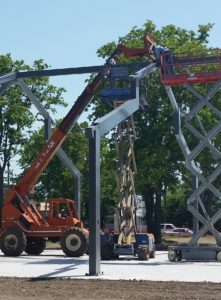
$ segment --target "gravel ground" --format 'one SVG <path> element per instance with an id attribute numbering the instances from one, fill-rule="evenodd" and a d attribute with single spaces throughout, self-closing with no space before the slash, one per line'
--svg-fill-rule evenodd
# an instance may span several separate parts
<path id="1" fill-rule="evenodd" d="M 170 282 L 142 281 L 104 280 L 92 279 L 50 279 L 12 278 L 0 277 L 0 299 L 9 300 L 15 300 L 44 299 L 48 300 L 51 299 L 55 300 L 60 299 L 64 300 L 71 299 L 79 300 L 84 299 L 92 300 L 97 299 L 113 299 L 137 299 L 141 300 L 145 299 L 168 299 L 172 300 L 183 299 L 220 299 L 221 291 L 221 283 L 210 283 L 206 282 L 202 283 Z"/>

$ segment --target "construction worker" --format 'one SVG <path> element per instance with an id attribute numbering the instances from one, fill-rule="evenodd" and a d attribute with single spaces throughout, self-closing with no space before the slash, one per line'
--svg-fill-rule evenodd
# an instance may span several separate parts
<path id="1" fill-rule="evenodd" d="M 117 55 L 113 55 L 115 56 L 109 60 L 109 65 L 116 65 L 116 60 L 117 62 L 118 56 Z"/>
<path id="2" fill-rule="evenodd" d="M 110 70 L 109 76 L 110 88 L 113 88 L 113 90 L 116 86 L 116 80 L 117 79 L 113 78 L 112 79 L 111 72 Z M 109 60 L 109 65 L 116 65 L 117 63 L 118 57 L 117 55 L 113 55 L 115 56 L 113 57 Z"/>
<path id="3" fill-rule="evenodd" d="M 174 68 L 173 63 L 174 65 L 173 56 L 170 50 L 166 47 L 161 46 L 161 45 L 154 44 L 150 46 L 150 51 L 154 56 L 156 60 L 157 65 L 160 66 L 161 62 L 161 56 L 164 55 L 165 59 L 165 63 L 169 65 L 170 66 L 166 69 L 168 73 L 173 74 L 174 74 Z"/>

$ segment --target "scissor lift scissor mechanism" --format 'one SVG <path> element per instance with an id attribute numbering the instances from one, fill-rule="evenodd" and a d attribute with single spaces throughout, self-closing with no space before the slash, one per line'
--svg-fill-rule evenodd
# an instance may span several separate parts
<path id="1" fill-rule="evenodd" d="M 118 203 L 116 211 L 117 218 L 118 222 L 119 232 L 118 243 L 119 245 L 130 244 L 136 233 L 136 223 L 135 218 L 136 214 L 135 195 L 134 177 L 137 172 L 136 163 L 134 153 L 134 143 L 136 139 L 136 133 L 134 123 L 133 116 L 131 116 L 123 122 L 118 125 L 116 132 L 113 136 L 115 142 L 117 155 L 117 167 L 118 189 Z M 121 101 L 115 101 L 114 104 L 116 106 L 122 104 Z"/>
<path id="2" fill-rule="evenodd" d="M 173 108 L 175 117 L 175 131 L 176 137 L 185 159 L 186 166 L 196 180 L 196 184 L 192 193 L 187 200 L 188 209 L 193 215 L 196 226 L 193 237 L 186 246 L 173 246 L 169 247 L 169 259 L 172 261 L 183 258 L 191 260 L 194 259 L 201 260 L 216 259 L 221 262 L 221 236 L 218 230 L 214 226 L 221 217 L 221 192 L 220 188 L 221 160 L 220 143 L 221 121 L 220 89 L 221 87 L 221 53 L 216 51 L 216 53 L 205 55 L 199 57 L 193 56 L 192 58 L 184 57 L 175 59 L 174 64 L 169 66 L 165 63 L 165 59 L 162 56 L 162 81 L 165 85 L 166 90 Z M 196 100 L 185 116 L 181 117 L 181 111 L 171 86 L 183 85 L 192 95 Z M 215 238 L 216 245 L 200 245 L 200 238 L 204 236 L 209 231 Z M 191 147 L 190 142 L 186 139 L 185 132 L 186 128 L 195 139 L 195 145 Z M 206 155 L 213 159 L 210 166 L 204 166 L 203 161 L 199 158 Z M 210 114 L 213 120 L 212 124 L 207 124 L 203 116 L 206 111 Z M 205 198 L 205 194 L 209 195 L 209 205 L 206 205 Z M 210 207 L 215 205 L 217 207 L 216 211 L 212 212 Z M 205 90 L 208 86 L 206 93 L 200 91 Z M 200 90 L 199 84 L 204 88 Z M 172 68 L 173 72 L 168 71 Z M 200 230 L 198 226 L 200 223 Z"/>

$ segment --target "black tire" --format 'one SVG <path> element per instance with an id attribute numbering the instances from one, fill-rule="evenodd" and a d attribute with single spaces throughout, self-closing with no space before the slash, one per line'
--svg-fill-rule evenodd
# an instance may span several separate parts
<path id="1" fill-rule="evenodd" d="M 173 262 L 177 260 L 177 252 L 173 250 L 169 250 L 168 253 L 168 257 L 169 261 Z"/>
<path id="2" fill-rule="evenodd" d="M 26 237 L 24 233 L 20 230 L 16 228 L 12 227 L 14 228 L 9 228 L 5 230 L 1 236 L 0 242 L 1 246 L 1 251 L 7 256 L 18 256 L 22 254 L 26 247 Z"/>
<path id="3" fill-rule="evenodd" d="M 148 246 L 139 246 L 138 249 L 138 260 L 148 260 L 149 258 L 149 253 Z"/>
<path id="4" fill-rule="evenodd" d="M 86 252 L 87 248 L 87 241 L 86 237 L 81 229 L 76 227 L 72 227 L 66 230 L 61 238 L 60 244 L 63 251 L 66 255 L 66 256 L 73 257 L 77 257 L 81 256 Z"/>
<path id="5" fill-rule="evenodd" d="M 104 244 L 106 245 L 101 245 L 101 260 L 110 260 L 114 258 L 114 253 L 113 246 L 110 244 Z"/>
<path id="6" fill-rule="evenodd" d="M 25 250 L 25 252 L 29 255 L 38 255 L 42 253 L 45 250 L 46 246 L 46 240 L 43 238 L 28 237 L 27 240 L 27 244 Z"/>

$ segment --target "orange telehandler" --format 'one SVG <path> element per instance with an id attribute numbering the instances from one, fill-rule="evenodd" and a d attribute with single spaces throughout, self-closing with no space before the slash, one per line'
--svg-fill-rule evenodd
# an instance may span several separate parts
<path id="1" fill-rule="evenodd" d="M 102 82 L 103 77 L 103 73 L 99 72 L 91 83 L 89 83 L 70 110 L 41 151 L 24 175 L 18 184 L 13 187 L 7 194 L 3 202 L 0 232 L 0 247 L 2 252 L 8 256 L 18 256 L 24 251 L 28 254 L 38 255 L 44 251 L 47 239 L 55 240 L 60 240 L 62 250 L 66 255 L 75 257 L 83 255 L 86 251 L 87 245 L 88 232 L 83 226 L 82 222 L 80 221 L 73 201 L 69 199 L 50 199 L 46 201 L 45 210 L 45 217 L 42 216 L 35 205 L 29 201 L 27 194 L 32 190 L 39 178 L 65 139 L 68 133 L 74 125 L 81 114 L 92 99 Z M 130 49 L 120 44 L 105 63 L 108 65 L 111 59 L 124 52 L 125 57 L 134 57 L 144 55 L 149 55 L 151 42 L 153 42 L 151 38 L 146 38 L 144 49 Z M 61 211 L 66 211 L 65 216 L 62 216 Z"/>
<path id="2" fill-rule="evenodd" d="M 2 213 L 2 217 L 0 231 L 0 246 L 1 250 L 5 255 L 12 256 L 18 256 L 24 251 L 28 254 L 39 254 L 43 252 L 45 248 L 47 239 L 56 240 L 60 240 L 62 250 L 68 256 L 80 256 L 85 253 L 87 246 L 88 231 L 84 228 L 82 223 L 78 217 L 75 206 L 73 201 L 68 199 L 51 199 L 47 200 L 46 205 L 45 217 L 42 217 L 36 206 L 29 201 L 27 194 L 31 191 L 41 175 L 65 139 L 68 133 L 74 125 L 81 114 L 92 99 L 102 82 L 103 76 L 101 71 L 86 87 L 70 110 L 41 151 L 24 175 L 18 184 L 13 187 L 7 194 L 3 202 Z M 61 217 L 60 210 L 66 210 L 66 217 Z M 115 56 L 118 50 L 115 50 L 109 59 Z"/>

